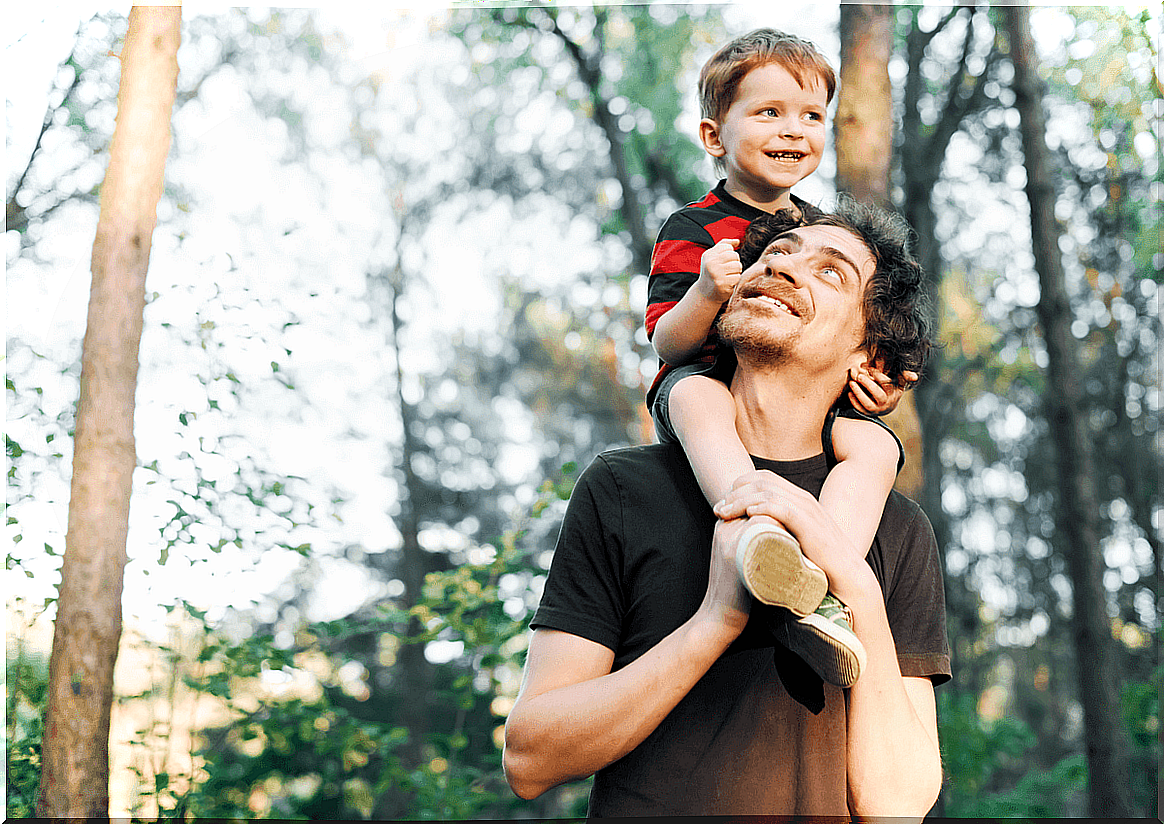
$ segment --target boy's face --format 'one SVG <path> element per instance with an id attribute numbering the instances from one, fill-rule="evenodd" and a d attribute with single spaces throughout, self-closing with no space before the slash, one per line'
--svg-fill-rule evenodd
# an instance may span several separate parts
<path id="1" fill-rule="evenodd" d="M 700 136 L 708 153 L 720 159 L 725 168 L 728 192 L 745 201 L 770 211 L 772 206 L 789 206 L 788 193 L 792 186 L 816 170 L 824 151 L 827 96 L 826 88 L 814 74 L 805 79 L 810 83 L 804 89 L 789 72 L 777 63 L 767 63 L 750 71 L 739 84 L 735 99 L 718 123 L 709 119 L 700 122 Z"/>

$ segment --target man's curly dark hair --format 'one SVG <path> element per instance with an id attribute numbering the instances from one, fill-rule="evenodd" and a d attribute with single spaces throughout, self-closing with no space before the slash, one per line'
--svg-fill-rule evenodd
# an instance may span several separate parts
<path id="1" fill-rule="evenodd" d="M 865 332 L 861 345 L 870 355 L 872 361 L 895 383 L 902 384 L 902 372 L 912 371 L 920 375 L 933 344 L 928 300 L 923 270 L 908 249 L 912 231 L 904 220 L 889 212 L 842 195 L 831 213 L 808 207 L 799 219 L 786 210 L 760 217 L 750 224 L 738 251 L 745 270 L 757 260 L 774 238 L 794 228 L 815 225 L 833 226 L 849 230 L 862 240 L 876 261 L 875 272 L 866 284 L 863 300 Z"/>

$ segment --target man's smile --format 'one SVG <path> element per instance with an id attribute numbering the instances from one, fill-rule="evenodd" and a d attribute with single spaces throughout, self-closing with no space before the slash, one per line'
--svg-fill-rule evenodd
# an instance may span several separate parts
<path id="1" fill-rule="evenodd" d="M 811 313 L 801 296 L 785 289 L 775 290 L 765 290 L 759 284 L 741 291 L 740 297 L 745 300 L 752 299 L 771 306 L 797 318 L 811 317 Z M 779 295 L 772 293 L 779 290 Z"/>

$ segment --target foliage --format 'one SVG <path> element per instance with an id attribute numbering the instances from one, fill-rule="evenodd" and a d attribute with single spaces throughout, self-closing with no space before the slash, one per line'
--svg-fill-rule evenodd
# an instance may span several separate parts
<path id="1" fill-rule="evenodd" d="M 1028 766 L 1039 739 L 1022 719 L 1006 714 L 992 722 L 984 722 L 979 714 L 976 695 L 939 690 L 938 702 L 943 761 L 947 779 L 943 792 L 945 804 L 944 815 L 955 818 L 1059 818 L 1083 815 L 1088 779 L 1085 756 L 1077 751 L 1063 756 L 1046 768 Z M 1124 724 L 1134 744 L 1132 773 L 1134 801 L 1139 809 L 1151 810 L 1156 801 L 1156 782 L 1159 772 L 1159 686 L 1162 669 L 1158 669 L 1151 682 L 1125 684 L 1122 693 Z"/>
<path id="2" fill-rule="evenodd" d="M 44 656 L 27 653 L 22 638 L 16 638 L 15 653 L 9 648 L 5 669 L 6 711 L 6 808 L 7 818 L 33 818 L 40 775 L 40 752 L 43 729 L 42 711 L 47 699 L 48 677 L 48 661 Z"/>
<path id="3" fill-rule="evenodd" d="M 350 618 L 302 627 L 290 649 L 277 649 L 271 637 L 254 636 L 232 643 L 211 627 L 198 661 L 211 667 L 207 675 L 187 679 L 187 687 L 224 699 L 237 717 L 229 726 L 205 731 L 197 755 L 201 765 L 195 787 L 180 801 L 185 810 L 200 817 L 276 816 L 342 819 L 400 817 L 468 819 L 507 812 L 515 807 L 500 772 L 499 727 L 514 696 L 524 645 L 524 620 L 544 570 L 534 561 L 541 549 L 522 545 L 529 528 L 523 525 L 495 541 L 493 559 L 427 575 L 423 599 L 408 611 L 388 603 Z M 415 733 L 388 721 L 375 707 L 369 708 L 368 670 L 342 650 L 348 643 L 375 636 L 381 661 L 398 653 L 401 642 L 427 644 L 438 641 L 461 648 L 461 654 L 438 669 L 436 704 L 449 712 L 423 742 L 427 761 L 413 768 L 397 752 Z M 530 516 L 535 519 L 558 510 L 553 503 L 567 498 L 573 482 L 565 477 L 545 484 Z M 263 678 L 302 682 L 309 669 L 318 688 L 262 689 Z M 396 631 L 410 614 L 423 620 L 426 634 L 405 640 Z"/>

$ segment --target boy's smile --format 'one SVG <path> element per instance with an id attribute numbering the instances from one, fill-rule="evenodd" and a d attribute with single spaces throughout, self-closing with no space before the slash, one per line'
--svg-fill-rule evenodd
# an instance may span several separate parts
<path id="1" fill-rule="evenodd" d="M 728 192 L 741 200 L 768 211 L 790 207 L 789 189 L 817 169 L 821 159 L 825 143 L 826 90 L 815 76 L 806 76 L 807 87 L 803 88 L 784 67 L 776 63 L 769 63 L 751 70 L 739 83 L 735 98 L 720 123 L 705 118 L 699 126 L 705 148 L 712 156 L 721 158 L 726 170 Z"/>

